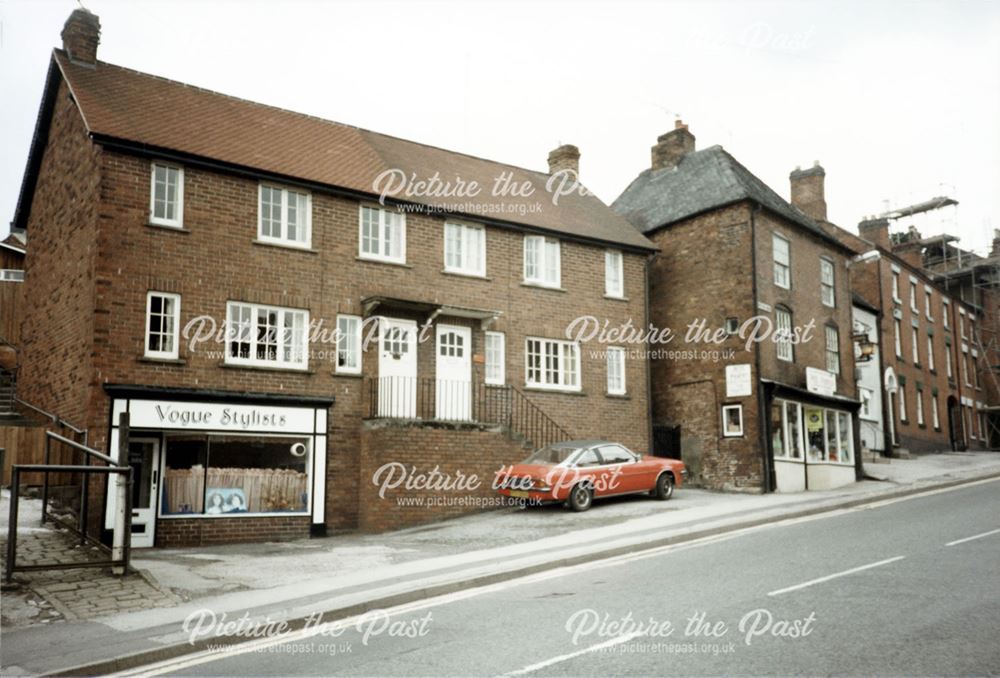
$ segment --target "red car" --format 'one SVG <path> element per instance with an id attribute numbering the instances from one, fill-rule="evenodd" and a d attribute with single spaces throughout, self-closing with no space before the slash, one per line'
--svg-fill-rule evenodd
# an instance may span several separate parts
<path id="1" fill-rule="evenodd" d="M 521 463 L 504 468 L 498 473 L 496 486 L 501 495 L 538 502 L 563 502 L 574 511 L 586 511 L 595 498 L 641 493 L 647 493 L 658 499 L 667 500 L 688 475 L 684 465 L 680 460 L 644 456 L 634 453 L 622 445 L 610 441 L 590 440 L 555 443 L 539 449 Z"/>

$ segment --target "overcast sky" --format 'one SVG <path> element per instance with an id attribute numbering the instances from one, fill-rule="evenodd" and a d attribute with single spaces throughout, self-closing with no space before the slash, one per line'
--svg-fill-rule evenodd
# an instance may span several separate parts
<path id="1" fill-rule="evenodd" d="M 699 148 L 720 144 L 786 198 L 789 170 L 820 160 L 826 170 L 830 219 L 852 229 L 861 217 L 945 193 L 960 200 L 959 207 L 923 224 L 926 236 L 945 226 L 979 251 L 988 246 L 993 226 L 1000 228 L 1000 2 L 541 2 L 288 2 L 87 0 L 84 4 L 102 20 L 101 60 L 293 110 L 526 167 L 544 169 L 548 151 L 564 142 L 580 146 L 582 180 L 609 204 L 649 162 L 649 147 L 681 115 L 697 138 Z M 0 0 L 0 149 L 0 235 L 13 215 L 51 51 L 76 0 Z"/>

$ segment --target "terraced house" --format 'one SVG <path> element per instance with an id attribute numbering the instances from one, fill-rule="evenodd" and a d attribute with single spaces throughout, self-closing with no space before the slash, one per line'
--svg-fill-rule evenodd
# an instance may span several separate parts
<path id="1" fill-rule="evenodd" d="M 647 366 L 620 347 L 580 345 L 565 336 L 572 319 L 589 314 L 617 323 L 645 324 L 647 260 L 656 246 L 595 197 L 576 190 L 554 202 L 546 188 L 552 171 L 576 169 L 580 152 L 567 145 L 550 154 L 550 172 L 523 169 L 219 94 L 97 60 L 99 21 L 92 13 L 76 9 L 63 28 L 63 48 L 54 50 L 14 225 L 29 233 L 25 283 L 31 312 L 21 347 L 19 397 L 87 429 L 91 446 L 117 454 L 120 413 L 129 412 L 128 456 L 137 473 L 133 545 L 141 546 L 275 539 L 348 528 L 386 529 L 467 511 L 476 505 L 404 506 L 395 501 L 403 486 L 372 482 L 381 467 L 448 476 L 480 474 L 479 498 L 492 498 L 492 473 L 524 456 L 524 445 L 568 437 L 611 437 L 643 453 L 648 449 Z M 382 197 L 377 187 L 388 177 L 435 177 L 488 187 L 455 207 L 430 199 Z M 493 195 L 488 188 L 497 181 L 535 186 L 534 196 Z M 109 516 L 114 502 L 98 490 L 95 514 Z"/>
<path id="2" fill-rule="evenodd" d="M 653 355 L 651 370 L 655 445 L 677 446 L 694 479 L 709 487 L 740 491 L 793 491 L 828 488 L 856 481 L 858 470 L 856 415 L 860 406 L 856 390 L 852 336 L 852 300 L 847 267 L 855 254 L 800 210 L 783 199 L 718 145 L 696 151 L 694 135 L 679 120 L 675 129 L 659 137 L 652 149 L 652 160 L 612 206 L 661 249 L 650 269 L 651 321 L 677 333 L 676 351 L 664 350 Z"/>

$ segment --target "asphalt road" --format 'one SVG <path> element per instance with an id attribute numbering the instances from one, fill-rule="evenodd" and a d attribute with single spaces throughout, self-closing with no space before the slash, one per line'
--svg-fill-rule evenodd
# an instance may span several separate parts
<path id="1" fill-rule="evenodd" d="M 815 518 L 765 527 L 694 545 L 561 571 L 423 603 L 423 607 L 390 616 L 373 616 L 334 635 L 259 644 L 249 651 L 167 668 L 165 675 L 210 676 L 603 676 L 730 675 L 943 676 L 1000 675 L 1000 482 L 988 482 Z"/>

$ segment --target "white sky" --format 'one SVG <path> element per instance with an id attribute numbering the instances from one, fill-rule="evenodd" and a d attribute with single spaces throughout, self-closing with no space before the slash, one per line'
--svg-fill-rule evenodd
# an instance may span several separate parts
<path id="1" fill-rule="evenodd" d="M 649 162 L 649 148 L 680 114 L 703 147 L 719 143 L 786 198 L 789 171 L 819 159 L 827 170 L 827 198 L 831 220 L 851 229 L 865 215 L 946 193 L 962 202 L 948 217 L 947 228 L 979 251 L 988 246 L 992 227 L 1000 227 L 1000 2 L 513 2 L 230 2 L 86 0 L 102 21 L 102 60 L 254 100 L 517 165 L 544 170 L 548 151 L 564 142 L 580 146 L 582 180 L 609 204 Z M 12 219 L 52 46 L 59 46 L 61 25 L 77 3 L 70 0 L 0 0 L 0 235 Z"/>

